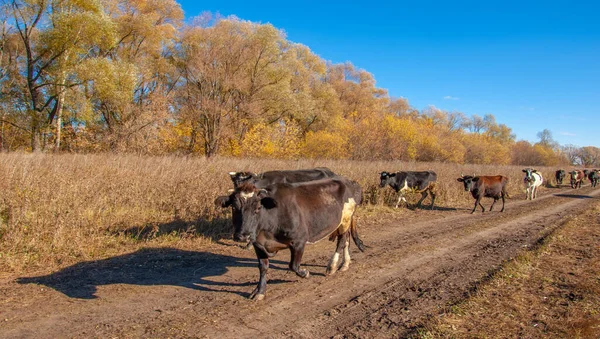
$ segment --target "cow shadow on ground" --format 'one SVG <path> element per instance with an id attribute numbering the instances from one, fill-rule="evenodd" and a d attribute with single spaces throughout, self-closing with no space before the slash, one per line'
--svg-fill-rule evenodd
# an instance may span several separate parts
<path id="1" fill-rule="evenodd" d="M 118 228 L 109 231 L 111 234 L 124 236 L 130 238 L 143 241 L 166 235 L 171 235 L 175 234 L 182 237 L 190 237 L 199 235 L 212 240 L 217 241 L 224 238 L 231 238 L 233 231 L 233 227 L 231 223 L 231 217 L 222 217 L 209 219 L 201 217 L 195 220 L 188 221 L 177 218 L 168 222 L 156 224 L 153 223 L 149 224 L 124 228 Z"/>
<path id="2" fill-rule="evenodd" d="M 560 197 L 570 198 L 577 199 L 593 199 L 595 198 L 587 195 L 569 194 L 553 194 L 553 196 Z"/>
<path id="3" fill-rule="evenodd" d="M 171 248 L 145 248 L 132 253 L 100 260 L 81 262 L 63 269 L 54 273 L 42 276 L 17 278 L 17 282 L 21 284 L 40 284 L 56 290 L 71 298 L 88 299 L 95 299 L 98 286 L 116 284 L 125 284 L 145 286 L 164 285 L 179 286 L 197 290 L 232 293 L 247 297 L 251 289 L 246 292 L 242 292 L 234 287 L 254 286 L 258 279 L 258 268 L 256 272 L 256 276 L 244 282 L 233 282 L 207 279 L 224 275 L 232 268 L 258 267 L 256 259 L 242 258 L 207 252 L 188 251 Z M 288 262 L 276 260 L 271 260 L 270 268 L 277 270 L 287 270 Z M 292 280 L 271 279 L 268 284 L 276 284 L 290 282 Z"/>

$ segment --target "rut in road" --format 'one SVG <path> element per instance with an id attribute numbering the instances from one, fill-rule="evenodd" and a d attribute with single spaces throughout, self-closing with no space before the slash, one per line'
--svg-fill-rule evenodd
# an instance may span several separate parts
<path id="1" fill-rule="evenodd" d="M 106 279 L 101 286 L 90 277 L 90 281 L 80 279 L 76 270 L 55 280 L 52 293 L 30 296 L 38 284 L 16 284 L 0 285 L 0 293 L 11 296 L 13 302 L 0 304 L 6 310 L 1 316 L 11 319 L 0 331 L 0 336 L 20 337 L 41 334 L 45 336 L 205 336 L 209 337 L 254 336 L 332 336 L 340 334 L 350 337 L 378 336 L 385 337 L 406 335 L 444 307 L 463 298 L 482 278 L 523 249 L 531 245 L 589 204 L 600 191 L 585 188 L 578 190 L 560 190 L 560 195 L 547 194 L 533 201 L 511 201 L 506 204 L 506 211 L 470 215 L 466 210 L 435 212 L 420 210 L 409 212 L 403 220 L 386 220 L 382 225 L 366 219 L 359 225 L 364 241 L 372 247 L 365 253 L 353 252 L 353 261 L 349 271 L 325 278 L 322 273 L 335 245 L 324 241 L 308 248 L 305 263 L 313 276 L 305 281 L 286 271 L 288 255 L 276 255 L 274 267 L 269 272 L 270 283 L 267 298 L 262 302 L 253 302 L 245 299 L 256 283 L 258 274 L 253 253 L 233 247 L 220 249 L 220 253 L 207 256 L 175 254 L 161 262 L 148 258 L 138 258 L 132 262 L 132 274 L 136 274 L 136 265 L 154 265 L 171 277 L 153 277 L 142 283 L 139 277 L 130 280 Z M 58 292 L 70 277 L 73 284 L 81 283 L 93 285 L 93 298 L 86 299 L 74 298 Z M 117 274 L 100 266 L 90 266 L 100 274 Z"/>

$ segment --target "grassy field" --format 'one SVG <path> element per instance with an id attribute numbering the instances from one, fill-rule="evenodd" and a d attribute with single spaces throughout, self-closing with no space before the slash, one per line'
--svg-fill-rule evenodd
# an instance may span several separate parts
<path id="1" fill-rule="evenodd" d="M 455 179 L 462 173 L 484 175 L 504 174 L 510 177 L 508 190 L 514 199 L 524 199 L 521 166 L 501 166 L 463 165 L 439 163 L 370 162 L 305 160 L 293 161 L 216 158 L 212 159 L 180 157 L 142 157 L 131 155 L 86 155 L 68 154 L 58 155 L 9 153 L 0 155 L 0 270 L 4 276 L 36 271 L 51 271 L 80 261 L 99 259 L 134 251 L 145 246 L 166 246 L 197 250 L 213 244 L 218 239 L 231 237 L 230 211 L 214 207 L 213 201 L 219 195 L 225 194 L 232 185 L 227 173 L 231 171 L 248 171 L 259 172 L 277 169 L 297 169 L 324 166 L 361 183 L 367 203 L 383 207 L 375 210 L 384 214 L 395 201 L 396 195 L 390 188 L 379 189 L 379 172 L 405 170 L 435 170 L 438 174 L 438 196 L 436 206 L 471 208 L 474 200 Z M 547 178 L 551 177 L 556 168 L 538 168 Z M 408 201 L 416 202 L 418 194 Z"/>
<path id="2" fill-rule="evenodd" d="M 600 255 L 600 218 L 600 204 L 596 203 L 594 208 L 589 209 L 584 215 L 574 217 L 534 251 L 526 252 L 507 264 L 486 283 L 478 289 L 472 297 L 452 307 L 447 313 L 443 314 L 417 337 L 422 339 L 431 338 L 600 338 L 600 263 L 597 259 Z"/>

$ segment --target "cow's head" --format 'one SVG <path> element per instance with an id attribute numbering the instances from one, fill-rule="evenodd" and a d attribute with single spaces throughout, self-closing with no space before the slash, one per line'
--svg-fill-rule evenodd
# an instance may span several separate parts
<path id="1" fill-rule="evenodd" d="M 226 208 L 231 206 L 232 214 L 232 220 L 234 228 L 234 239 L 236 234 L 242 229 L 242 211 L 243 207 L 247 202 L 254 194 L 254 190 L 255 188 L 253 184 L 246 182 L 242 182 L 239 186 L 234 189 L 229 190 L 229 195 L 225 196 L 220 196 L 215 199 L 214 203 L 219 207 Z"/>
<path id="2" fill-rule="evenodd" d="M 462 182 L 464 186 L 465 191 L 471 191 L 474 183 L 478 181 L 479 181 L 479 177 L 467 175 L 462 175 L 461 173 L 461 177 L 457 179 L 458 182 Z"/>
<path id="3" fill-rule="evenodd" d="M 248 172 L 229 172 L 230 177 L 233 183 L 234 187 L 238 187 L 239 186 L 243 183 L 248 181 L 258 176 L 254 173 Z"/>
<path id="4" fill-rule="evenodd" d="M 525 173 L 524 182 L 529 183 L 529 182 L 533 182 L 535 179 L 532 174 L 537 172 L 537 170 L 531 168 L 527 168 L 522 170 Z"/>
<path id="5" fill-rule="evenodd" d="M 571 170 L 573 171 L 569 172 L 571 179 L 572 180 L 576 180 L 578 175 L 578 172 L 575 170 Z"/>
<path id="6" fill-rule="evenodd" d="M 270 192 L 264 189 L 255 189 L 250 192 L 246 192 L 249 196 L 242 207 L 242 219 L 241 228 L 235 232 L 234 239 L 241 241 L 256 241 L 257 230 L 262 223 L 267 221 L 260 218 L 268 218 L 262 213 L 266 210 L 278 207 L 277 206 L 277 202 L 270 196 Z"/>
<path id="7" fill-rule="evenodd" d="M 391 184 L 396 175 L 396 173 L 391 173 L 384 171 L 380 173 L 380 187 L 382 188 L 389 184 Z"/>

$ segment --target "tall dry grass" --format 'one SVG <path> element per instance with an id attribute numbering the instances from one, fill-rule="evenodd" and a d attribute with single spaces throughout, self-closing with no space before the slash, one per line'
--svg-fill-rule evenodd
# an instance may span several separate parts
<path id="1" fill-rule="evenodd" d="M 40 270 L 51 270 L 80 261 L 100 259 L 136 250 L 145 246 L 191 247 L 198 250 L 213 243 L 217 239 L 231 237 L 230 212 L 213 206 L 215 197 L 226 193 L 231 186 L 227 172 L 242 170 L 260 172 L 276 169 L 296 169 L 326 166 L 338 173 L 358 181 L 363 188 L 366 200 L 372 204 L 385 205 L 394 203 L 396 195 L 390 188 L 378 189 L 379 172 L 386 171 L 434 169 L 438 174 L 439 192 L 436 205 L 448 207 L 471 207 L 474 201 L 456 180 L 460 173 L 503 174 L 511 178 L 508 190 L 514 196 L 523 192 L 521 167 L 508 166 L 461 165 L 438 163 L 420 163 L 301 160 L 295 161 L 215 158 L 211 159 L 167 156 L 163 157 L 145 157 L 130 155 L 58 155 L 9 153 L 0 155 L 0 272 L 11 274 Z M 547 175 L 555 169 L 541 168 Z M 414 203 L 418 195 L 411 198 Z"/>

